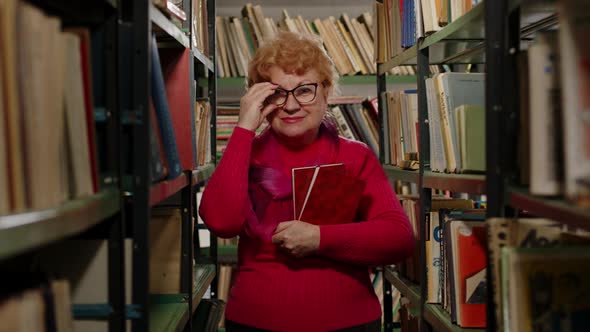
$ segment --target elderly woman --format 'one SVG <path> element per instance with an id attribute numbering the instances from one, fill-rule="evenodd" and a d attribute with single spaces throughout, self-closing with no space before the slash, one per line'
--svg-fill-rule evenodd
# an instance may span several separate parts
<path id="1" fill-rule="evenodd" d="M 408 257 L 414 248 L 412 229 L 375 154 L 364 144 L 339 137 L 334 127 L 324 120 L 328 107 L 328 98 L 334 90 L 338 77 L 333 63 L 318 40 L 313 37 L 291 33 L 283 33 L 258 49 L 249 67 L 248 90 L 241 99 L 239 119 L 222 158 L 204 191 L 199 212 L 209 229 L 218 236 L 224 238 L 239 236 L 238 269 L 226 306 L 226 331 L 380 331 L 381 309 L 369 278 L 369 267 L 394 263 Z M 293 219 L 291 168 L 343 162 L 346 174 L 366 181 L 354 222 L 325 225 L 316 225 Z M 255 132 L 266 118 L 271 126 L 257 137 Z"/>

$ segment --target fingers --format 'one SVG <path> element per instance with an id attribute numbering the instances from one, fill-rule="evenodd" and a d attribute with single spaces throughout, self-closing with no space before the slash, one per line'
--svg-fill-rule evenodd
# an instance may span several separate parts
<path id="1" fill-rule="evenodd" d="M 272 95 L 278 86 L 278 85 L 268 82 L 264 82 L 262 83 L 258 83 L 252 86 L 240 100 L 240 113 L 237 126 L 250 130 L 256 130 L 261 124 L 264 118 L 262 111 L 267 115 L 275 109 L 272 107 L 266 108 L 264 104 L 265 99 Z"/>
<path id="2" fill-rule="evenodd" d="M 282 244 L 284 240 L 283 239 L 282 234 L 274 234 L 272 237 L 272 243 L 275 244 Z"/>
<path id="3" fill-rule="evenodd" d="M 277 234 L 285 230 L 290 227 L 293 223 L 293 221 L 286 221 L 288 222 L 283 222 L 279 223 L 276 229 L 275 230 L 274 234 Z"/>
<path id="4" fill-rule="evenodd" d="M 268 82 L 264 82 L 262 83 L 258 83 L 254 85 L 250 88 L 246 94 L 248 96 L 252 98 L 253 99 L 261 99 L 262 97 L 262 101 L 272 94 L 278 86 L 276 84 Z"/>
<path id="5" fill-rule="evenodd" d="M 272 104 L 268 104 L 262 109 L 261 116 L 264 118 L 274 111 L 278 109 L 278 108 L 276 105 Z"/>

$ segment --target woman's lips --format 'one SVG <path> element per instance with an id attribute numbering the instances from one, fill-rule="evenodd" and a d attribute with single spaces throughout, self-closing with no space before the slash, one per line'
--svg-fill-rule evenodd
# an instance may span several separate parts
<path id="1" fill-rule="evenodd" d="M 297 123 L 303 120 L 304 117 L 285 117 L 280 119 L 282 120 L 282 121 L 289 124 Z"/>

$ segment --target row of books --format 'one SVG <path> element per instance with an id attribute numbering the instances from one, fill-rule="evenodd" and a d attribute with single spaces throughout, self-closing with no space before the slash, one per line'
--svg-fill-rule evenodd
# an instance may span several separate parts
<path id="1" fill-rule="evenodd" d="M 38 287 L 31 288 L 17 292 L 7 297 L 0 299 L 0 321 L 2 321 L 2 331 L 20 332 L 33 331 L 46 331 L 69 332 L 73 331 L 73 322 L 70 295 L 70 286 L 67 280 L 54 280 Z"/>
<path id="2" fill-rule="evenodd" d="M 419 214 L 419 205 L 415 197 L 400 196 L 403 208 L 410 220 L 416 236 L 416 253 L 397 267 L 403 277 L 417 284 L 427 282 L 427 303 L 433 303 L 442 304 L 443 309 L 448 312 L 453 322 L 462 327 L 485 327 L 485 270 L 487 261 L 485 256 L 486 242 L 486 235 L 484 226 L 485 210 L 481 209 L 473 209 L 476 205 L 472 199 L 453 199 L 443 196 L 433 196 L 431 211 L 426 213 L 426 234 L 421 234 L 418 218 Z M 423 249 L 426 260 L 426 266 L 421 265 L 420 259 Z M 422 274 L 425 268 L 427 280 L 422 280 Z M 424 247 L 419 244 L 424 243 Z"/>
<path id="3" fill-rule="evenodd" d="M 193 47 L 208 57 L 209 53 L 208 19 L 207 4 L 207 0 L 152 0 L 152 3 L 174 24 L 180 29 L 183 30 L 183 23 L 188 20 L 187 14 L 183 8 L 185 3 L 192 5 L 192 20 L 190 23 L 192 27 L 191 43 Z M 154 26 L 156 31 L 158 26 Z"/>
<path id="4" fill-rule="evenodd" d="M 453 173 L 480 173 L 485 171 L 485 147 L 484 74 L 474 73 L 457 73 L 448 72 L 433 75 L 425 80 L 429 126 L 430 164 L 431 171 Z M 385 155 L 385 163 L 408 169 L 417 169 L 419 158 L 419 141 L 418 98 L 416 90 L 383 92 L 382 98 L 386 103 L 384 118 L 384 131 L 386 139 L 384 143 Z"/>
<path id="5" fill-rule="evenodd" d="M 334 118 L 338 129 L 341 136 L 366 143 L 377 155 L 379 152 L 379 145 L 377 99 L 375 98 L 369 99 L 361 97 L 351 97 L 347 98 L 334 98 L 335 104 L 330 106 L 330 111 Z"/>
<path id="6" fill-rule="evenodd" d="M 555 326 L 561 326 L 566 331 L 581 331 L 590 305 L 588 297 L 574 295 L 586 292 L 590 287 L 586 277 L 590 270 L 590 256 L 588 252 L 590 236 L 587 232 L 568 228 L 557 222 L 544 219 L 520 218 L 516 219 L 496 218 L 485 220 L 485 210 L 477 208 L 480 203 L 467 199 L 450 199 L 445 197 L 433 196 L 432 209 L 425 216 L 425 234 L 421 236 L 417 222 L 418 206 L 416 198 L 400 196 L 402 205 L 414 228 L 417 244 L 424 240 L 424 249 L 420 245 L 415 255 L 398 266 L 398 270 L 403 277 L 417 284 L 421 284 L 422 269 L 426 268 L 427 286 L 426 303 L 440 305 L 449 315 L 452 322 L 462 327 L 485 327 L 487 298 L 486 269 L 491 269 L 496 319 L 499 331 L 528 331 L 553 330 Z M 419 259 L 421 250 L 425 250 L 426 265 L 422 266 Z M 489 265 L 486 255 L 486 250 L 490 252 Z"/>
<path id="7" fill-rule="evenodd" d="M 550 196 L 562 195 L 585 206 L 590 206 L 590 127 L 587 120 L 588 107 L 586 102 L 589 92 L 584 82 L 588 71 L 581 64 L 590 57 L 589 52 L 583 53 L 584 40 L 573 40 L 574 33 L 566 32 L 571 29 L 582 31 L 583 27 L 574 27 L 576 23 L 568 19 L 569 15 L 560 15 L 561 28 L 558 32 L 540 32 L 530 47 L 519 55 L 519 60 L 520 122 L 519 149 L 520 179 L 522 184 L 529 184 L 530 193 L 537 195 Z"/>
<path id="8" fill-rule="evenodd" d="M 445 26 L 465 14 L 481 1 L 477 0 L 398 0 L 385 0 L 381 2 L 377 1 L 374 4 L 374 14 L 376 18 L 375 33 L 375 58 L 377 63 L 384 63 L 407 48 L 412 47 L 418 39 L 440 30 Z"/>
<path id="9" fill-rule="evenodd" d="M 176 49 L 168 48 L 158 49 L 155 37 L 153 37 L 151 43 L 151 95 L 150 111 L 151 115 L 151 158 L 152 182 L 156 182 L 166 179 L 172 179 L 178 177 L 182 171 L 192 170 L 211 161 L 210 121 L 212 116 L 210 104 L 207 98 L 199 98 L 196 102 L 191 101 L 189 69 L 190 63 L 193 59 L 189 49 Z"/>
<path id="10" fill-rule="evenodd" d="M 500 331 L 582 331 L 587 328 L 590 300 L 585 294 L 590 290 L 588 275 L 590 271 L 590 233 L 567 228 L 560 223 L 551 220 L 526 218 L 513 219 L 493 218 L 486 221 L 489 232 L 490 267 L 492 271 L 496 320 Z"/>
<path id="11" fill-rule="evenodd" d="M 237 125 L 239 116 L 239 105 L 234 103 L 222 104 L 217 105 L 216 126 L 216 150 L 217 160 L 220 159 L 232 133 Z M 257 133 L 261 133 L 268 125 L 266 119 L 258 130 L 257 128 Z"/>
<path id="12" fill-rule="evenodd" d="M 428 293 L 427 302 L 442 304 L 443 309 L 449 313 L 453 322 L 462 327 L 486 327 L 486 305 L 487 301 L 486 284 L 486 247 L 487 241 L 485 225 L 485 210 L 480 209 L 472 210 L 459 209 L 455 210 L 442 209 L 437 212 L 428 213 L 426 221 L 429 230 L 426 239 L 426 250 Z M 440 264 L 435 264 L 437 258 Z M 434 237 L 439 237 L 439 241 Z"/>
<path id="13" fill-rule="evenodd" d="M 218 57 L 217 65 L 220 77 L 231 77 L 246 76 L 248 62 L 253 56 L 256 49 L 265 42 L 272 39 L 280 31 L 289 31 L 318 36 L 323 42 L 327 52 L 332 58 L 340 75 L 369 74 L 376 74 L 376 64 L 374 60 L 374 48 L 373 17 L 368 11 L 356 18 L 351 18 L 344 12 L 338 19 L 332 16 L 326 18 L 304 19 L 300 14 L 292 18 L 287 11 L 283 10 L 282 17 L 276 21 L 270 17 L 265 17 L 260 5 L 248 4 L 242 8 L 241 16 L 221 17 L 216 18 Z M 401 75 L 414 75 L 416 70 L 411 66 L 404 66 L 394 69 L 391 73 Z"/>
<path id="14" fill-rule="evenodd" d="M 92 194 L 99 190 L 99 181 L 93 101 L 92 54 L 100 54 L 93 44 L 95 40 L 88 29 L 74 27 L 63 29 L 59 18 L 47 15 L 40 9 L 24 1 L 9 1 L 2 5 L 0 25 L 0 122 L 0 215 L 19 212 L 29 209 L 44 209 L 56 206 L 67 200 Z M 104 88 L 94 82 L 96 89 Z"/>

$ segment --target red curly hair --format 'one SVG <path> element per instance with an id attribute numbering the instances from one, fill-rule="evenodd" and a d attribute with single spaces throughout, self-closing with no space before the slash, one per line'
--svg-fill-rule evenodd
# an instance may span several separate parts
<path id="1" fill-rule="evenodd" d="M 260 82 L 265 82 L 270 80 L 269 68 L 277 66 L 287 73 L 294 73 L 298 75 L 302 75 L 311 69 L 315 69 L 319 73 L 320 81 L 330 94 L 335 91 L 339 76 L 337 72 L 333 61 L 327 53 L 318 37 L 311 35 L 283 31 L 279 33 L 277 37 L 259 47 L 249 65 L 248 72 L 248 79 L 247 83 L 248 87 Z"/>

